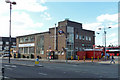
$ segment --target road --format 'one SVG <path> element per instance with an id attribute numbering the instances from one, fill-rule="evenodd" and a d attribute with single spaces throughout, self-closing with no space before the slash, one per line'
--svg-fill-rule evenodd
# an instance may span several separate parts
<path id="1" fill-rule="evenodd" d="M 5 69 L 5 78 L 9 79 L 12 78 L 118 78 L 118 64 L 94 64 L 90 63 L 84 64 L 85 63 L 77 64 L 73 64 L 57 63 L 39 63 L 44 66 L 42 67 L 34 66 L 34 62 L 30 61 L 25 61 L 11 60 L 11 63 L 15 63 L 13 64 L 8 64 L 4 62 L 8 62 L 7 60 L 3 60 L 3 65 L 2 65 Z M 21 65 L 16 65 L 16 63 L 20 63 Z M 25 65 L 22 65 L 23 63 Z M 27 65 L 32 65 L 30 66 Z"/>

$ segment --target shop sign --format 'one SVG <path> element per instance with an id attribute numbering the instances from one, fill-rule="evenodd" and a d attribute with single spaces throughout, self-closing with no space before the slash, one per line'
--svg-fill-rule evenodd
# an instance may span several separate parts
<path id="1" fill-rule="evenodd" d="M 26 44 L 19 44 L 19 47 L 29 47 L 34 46 L 34 43 L 30 43 Z"/>

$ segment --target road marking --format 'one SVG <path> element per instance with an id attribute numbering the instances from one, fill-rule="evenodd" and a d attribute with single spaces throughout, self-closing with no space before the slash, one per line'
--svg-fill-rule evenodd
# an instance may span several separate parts
<path id="1" fill-rule="evenodd" d="M 5 76 L 4 76 L 4 78 L 10 78 Z M 0 76 L 0 78 L 3 78 L 3 76 Z"/>
<path id="2" fill-rule="evenodd" d="M 65 71 L 64 74 L 66 73 Z"/>
<path id="3" fill-rule="evenodd" d="M 44 73 L 39 73 L 37 74 L 46 75 L 44 76 L 48 75 Z"/>
<path id="4" fill-rule="evenodd" d="M 11 65 L 3 65 L 7 67 Z"/>
<path id="5" fill-rule="evenodd" d="M 76 67 L 78 65 L 71 65 Z"/>
<path id="6" fill-rule="evenodd" d="M 13 69 L 11 68 L 5 68 L 11 70 Z"/>
<path id="7" fill-rule="evenodd" d="M 74 71 L 77 72 L 82 72 L 80 71 Z"/>
<path id="8" fill-rule="evenodd" d="M 13 65 L 10 67 L 14 67 L 14 68 L 18 66 Z"/>

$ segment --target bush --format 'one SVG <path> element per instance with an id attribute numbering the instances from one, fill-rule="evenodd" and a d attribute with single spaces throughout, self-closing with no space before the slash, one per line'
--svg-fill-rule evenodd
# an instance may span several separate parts
<path id="1" fill-rule="evenodd" d="M 26 57 L 29 58 L 29 56 Z"/>
<path id="2" fill-rule="evenodd" d="M 22 55 L 22 58 L 26 58 L 25 55 Z"/>
<path id="3" fill-rule="evenodd" d="M 29 56 L 32 58 L 34 58 L 34 55 L 32 54 Z"/>

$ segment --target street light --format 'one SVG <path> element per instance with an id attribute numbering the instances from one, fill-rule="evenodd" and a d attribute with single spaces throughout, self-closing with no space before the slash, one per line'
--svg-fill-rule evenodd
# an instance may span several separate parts
<path id="1" fill-rule="evenodd" d="M 10 62 L 10 55 L 11 43 L 11 16 L 12 4 L 15 5 L 16 5 L 16 2 L 12 2 L 9 0 L 5 0 L 6 3 L 10 3 L 10 17 L 9 24 L 10 22 L 9 33 L 9 64 Z"/>
<path id="2" fill-rule="evenodd" d="M 112 27 L 106 27 L 108 28 L 99 28 L 97 29 L 102 30 L 103 29 L 104 31 L 104 35 L 105 37 L 104 36 L 105 40 L 105 61 L 106 59 L 106 32 L 107 34 L 106 29 L 110 29 Z M 99 34 L 98 32 L 97 34 Z"/>

